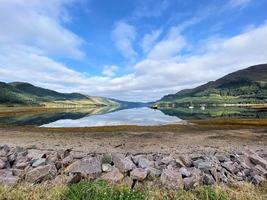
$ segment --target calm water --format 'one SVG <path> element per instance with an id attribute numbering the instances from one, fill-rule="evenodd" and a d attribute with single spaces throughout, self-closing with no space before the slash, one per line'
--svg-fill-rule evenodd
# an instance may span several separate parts
<path id="1" fill-rule="evenodd" d="M 242 118 L 246 119 L 253 118 L 267 118 L 267 110 L 263 109 L 230 108 L 216 107 L 203 109 L 197 108 L 192 109 L 186 108 L 169 108 L 158 110 L 154 110 L 146 107 L 142 108 L 134 108 L 121 110 L 121 109 L 109 107 L 101 107 L 97 108 L 91 108 L 59 110 L 48 110 L 36 113 L 37 112 L 17 112 L 11 108 L 10 112 L 2 115 L 0 111 L 0 124 L 9 125 L 28 125 L 46 127 L 86 127 L 101 126 L 124 125 L 159 125 L 179 123 L 184 123 L 190 120 L 216 118 Z"/>
<path id="2" fill-rule="evenodd" d="M 43 125 L 43 127 L 86 127 L 103 126 L 126 125 L 162 125 L 167 124 L 180 123 L 182 120 L 175 116 L 169 116 L 158 110 L 154 110 L 149 108 L 133 108 L 129 109 L 121 110 L 110 113 L 94 115 L 87 116 L 80 119 L 66 119 L 60 120 L 47 124 Z"/>

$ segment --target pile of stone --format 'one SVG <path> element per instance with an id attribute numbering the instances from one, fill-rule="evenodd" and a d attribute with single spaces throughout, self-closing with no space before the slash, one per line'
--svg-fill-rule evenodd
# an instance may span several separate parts
<path id="1" fill-rule="evenodd" d="M 34 148 L 10 147 L 3 144 L 0 148 L 0 184 L 4 184 L 13 185 L 22 182 L 27 182 L 36 184 L 46 182 L 51 182 L 55 184 L 67 184 L 76 183 L 85 179 L 100 179 L 115 183 L 124 183 L 133 188 L 147 181 L 152 181 L 156 184 L 160 184 L 164 187 L 174 189 L 182 188 L 189 189 L 203 184 L 210 185 L 217 183 L 224 183 L 228 184 L 250 182 L 254 184 L 259 184 L 267 180 L 267 154 L 261 153 L 260 155 L 251 150 L 245 150 L 244 152 L 218 153 L 211 155 L 177 155 L 173 156 L 159 153 L 149 154 L 140 154 L 136 155 L 130 154 L 121 154 L 117 153 L 111 154 L 90 154 L 69 150 L 56 151 L 50 150 L 42 150 Z"/>

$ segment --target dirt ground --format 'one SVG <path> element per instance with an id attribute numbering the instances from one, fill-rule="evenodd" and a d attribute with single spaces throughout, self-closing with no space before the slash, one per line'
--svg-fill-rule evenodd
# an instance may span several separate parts
<path id="1" fill-rule="evenodd" d="M 249 129 L 245 128 L 239 129 L 234 129 L 216 130 L 216 128 L 209 130 L 201 130 L 196 129 L 190 130 L 171 130 L 160 127 L 152 127 L 156 130 L 160 131 L 146 130 L 147 129 L 135 131 L 125 129 L 121 130 L 115 128 L 114 131 L 96 131 L 92 130 L 72 131 L 72 129 L 65 130 L 67 131 L 39 128 L 28 129 L 16 127 L 18 128 L 0 128 L 0 144 L 7 144 L 13 146 L 20 146 L 29 147 L 34 145 L 38 148 L 43 149 L 52 149 L 56 150 L 69 148 L 77 151 L 81 151 L 89 153 L 105 153 L 109 152 L 152 153 L 182 154 L 187 153 L 206 153 L 210 154 L 216 151 L 232 151 L 230 150 L 240 151 L 246 148 L 250 148 L 259 151 L 267 152 L 267 132 L 265 128 L 257 128 Z"/>

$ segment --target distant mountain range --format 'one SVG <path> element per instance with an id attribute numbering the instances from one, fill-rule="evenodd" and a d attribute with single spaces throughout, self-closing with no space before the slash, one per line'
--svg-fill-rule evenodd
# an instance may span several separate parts
<path id="1" fill-rule="evenodd" d="M 159 107 L 178 106 L 201 105 L 203 104 L 208 105 L 235 104 L 258 104 L 267 103 L 267 64 L 260 64 L 262 65 L 257 65 L 241 70 L 234 72 L 223 77 L 215 81 L 212 81 L 198 87 L 192 89 L 188 89 L 182 90 L 175 94 L 166 95 L 161 99 L 154 104 Z"/>
<path id="2" fill-rule="evenodd" d="M 18 82 L 8 83 L 0 82 L 0 104 L 9 105 L 31 105 L 35 106 L 58 107 L 66 107 L 89 106 L 103 106 L 110 105 L 119 106 L 120 104 L 116 101 L 101 97 L 92 97 L 88 96 L 78 93 L 61 93 L 51 90 L 35 86 L 31 84 L 23 82 Z"/>

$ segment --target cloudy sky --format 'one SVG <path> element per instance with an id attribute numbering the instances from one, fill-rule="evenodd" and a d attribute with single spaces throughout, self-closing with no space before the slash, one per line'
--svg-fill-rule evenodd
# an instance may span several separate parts
<path id="1" fill-rule="evenodd" d="M 81 92 L 89 95 L 102 96 L 134 101 L 149 101 L 156 100 L 166 94 L 174 93 L 184 88 L 190 88 L 209 81 L 214 80 L 228 73 L 259 63 L 267 63 L 267 0 L 133 0 L 12 0 L 0 0 L 0 81 L 8 82 L 17 81 L 25 81 L 40 86 L 64 92 Z"/>

